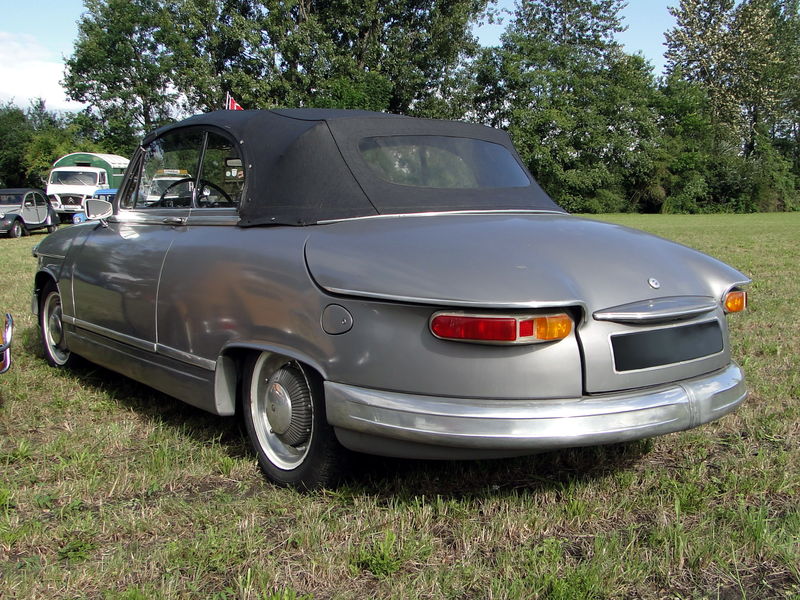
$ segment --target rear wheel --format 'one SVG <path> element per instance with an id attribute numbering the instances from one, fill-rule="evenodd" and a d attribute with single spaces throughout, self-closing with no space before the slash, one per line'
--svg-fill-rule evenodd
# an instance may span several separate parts
<path id="1" fill-rule="evenodd" d="M 65 367 L 72 366 L 75 360 L 66 343 L 63 325 L 63 314 L 60 294 L 58 288 L 54 282 L 50 281 L 44 286 L 40 297 L 39 318 L 41 340 L 45 356 L 50 365 L 56 367 Z"/>
<path id="2" fill-rule="evenodd" d="M 15 220 L 11 227 L 9 231 L 9 236 L 12 238 L 20 238 L 23 233 L 23 229 L 22 225 L 19 220 Z"/>
<path id="3" fill-rule="evenodd" d="M 47 231 L 48 233 L 52 233 L 56 231 L 57 229 L 57 225 L 53 224 L 47 226 Z"/>
<path id="4" fill-rule="evenodd" d="M 284 357 L 264 352 L 248 360 L 242 391 L 244 421 L 252 445 L 257 454 L 259 463 L 268 478 L 280 485 L 288 485 L 305 490 L 320 488 L 335 482 L 341 470 L 345 452 L 337 440 L 332 428 L 326 421 L 322 380 L 316 372 Z"/>

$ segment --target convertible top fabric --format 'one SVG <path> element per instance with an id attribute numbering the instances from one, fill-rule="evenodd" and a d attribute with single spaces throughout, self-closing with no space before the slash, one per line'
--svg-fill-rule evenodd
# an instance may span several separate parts
<path id="1" fill-rule="evenodd" d="M 240 211 L 240 226 L 289 224 L 302 225 L 328 220 L 378 215 L 461 210 L 549 210 L 563 212 L 528 174 L 531 184 L 524 187 L 465 189 L 426 188 L 395 184 L 381 178 L 366 162 L 359 149 L 359 143 L 367 137 L 409 135 L 432 135 L 483 140 L 502 145 L 522 164 L 505 132 L 480 125 L 416 118 L 364 111 L 323 109 L 283 109 L 278 110 L 218 111 L 196 116 L 157 130 L 145 138 L 144 145 L 166 132 L 181 127 L 201 126 L 221 129 L 239 146 L 246 171 L 246 185 Z"/>

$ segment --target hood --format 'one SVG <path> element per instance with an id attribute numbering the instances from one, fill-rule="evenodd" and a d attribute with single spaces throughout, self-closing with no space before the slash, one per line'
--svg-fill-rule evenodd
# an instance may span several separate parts
<path id="1" fill-rule="evenodd" d="M 22 209 L 21 205 L 5 205 L 0 207 L 0 218 L 3 218 L 8 215 L 18 215 Z"/>
<path id="2" fill-rule="evenodd" d="M 568 215 L 537 213 L 496 214 L 479 213 L 383 217 L 348 220 L 314 227 L 305 247 L 309 271 L 318 284 L 331 293 L 437 305 L 494 308 L 531 308 L 557 306 L 582 306 L 584 314 L 640 300 L 678 296 L 706 296 L 718 299 L 733 285 L 749 281 L 745 275 L 717 260 L 679 244 L 634 229 Z M 661 285 L 656 289 L 648 282 L 653 278 Z"/>

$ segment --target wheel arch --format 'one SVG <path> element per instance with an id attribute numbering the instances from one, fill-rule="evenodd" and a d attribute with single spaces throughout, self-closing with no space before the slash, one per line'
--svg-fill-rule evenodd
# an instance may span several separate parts
<path id="1" fill-rule="evenodd" d="M 245 374 L 244 368 L 248 358 L 255 354 L 266 352 L 270 353 L 289 361 L 296 361 L 304 367 L 314 370 L 324 381 L 326 372 L 318 361 L 307 355 L 290 348 L 266 343 L 250 342 L 242 342 L 227 345 L 220 353 L 216 361 L 214 384 L 214 392 L 215 412 L 220 415 L 229 416 L 236 414 L 240 411 L 241 400 L 240 395 L 241 382 Z"/>
<path id="2" fill-rule="evenodd" d="M 51 271 L 45 268 L 36 273 L 34 280 L 34 287 L 31 308 L 33 314 L 37 316 L 39 315 L 39 308 L 41 301 L 41 292 L 48 282 L 52 282 L 57 288 L 59 286 L 57 277 Z"/>

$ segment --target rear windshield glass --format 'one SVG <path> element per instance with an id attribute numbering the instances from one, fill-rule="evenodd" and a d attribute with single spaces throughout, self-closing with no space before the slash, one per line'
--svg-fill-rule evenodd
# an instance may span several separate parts
<path id="1" fill-rule="evenodd" d="M 425 135 L 371 137 L 362 139 L 359 144 L 359 150 L 365 161 L 380 178 L 394 184 L 417 187 L 463 189 L 526 187 L 530 185 L 529 178 L 511 153 L 501 145 L 482 140 L 467 138 Z"/>

